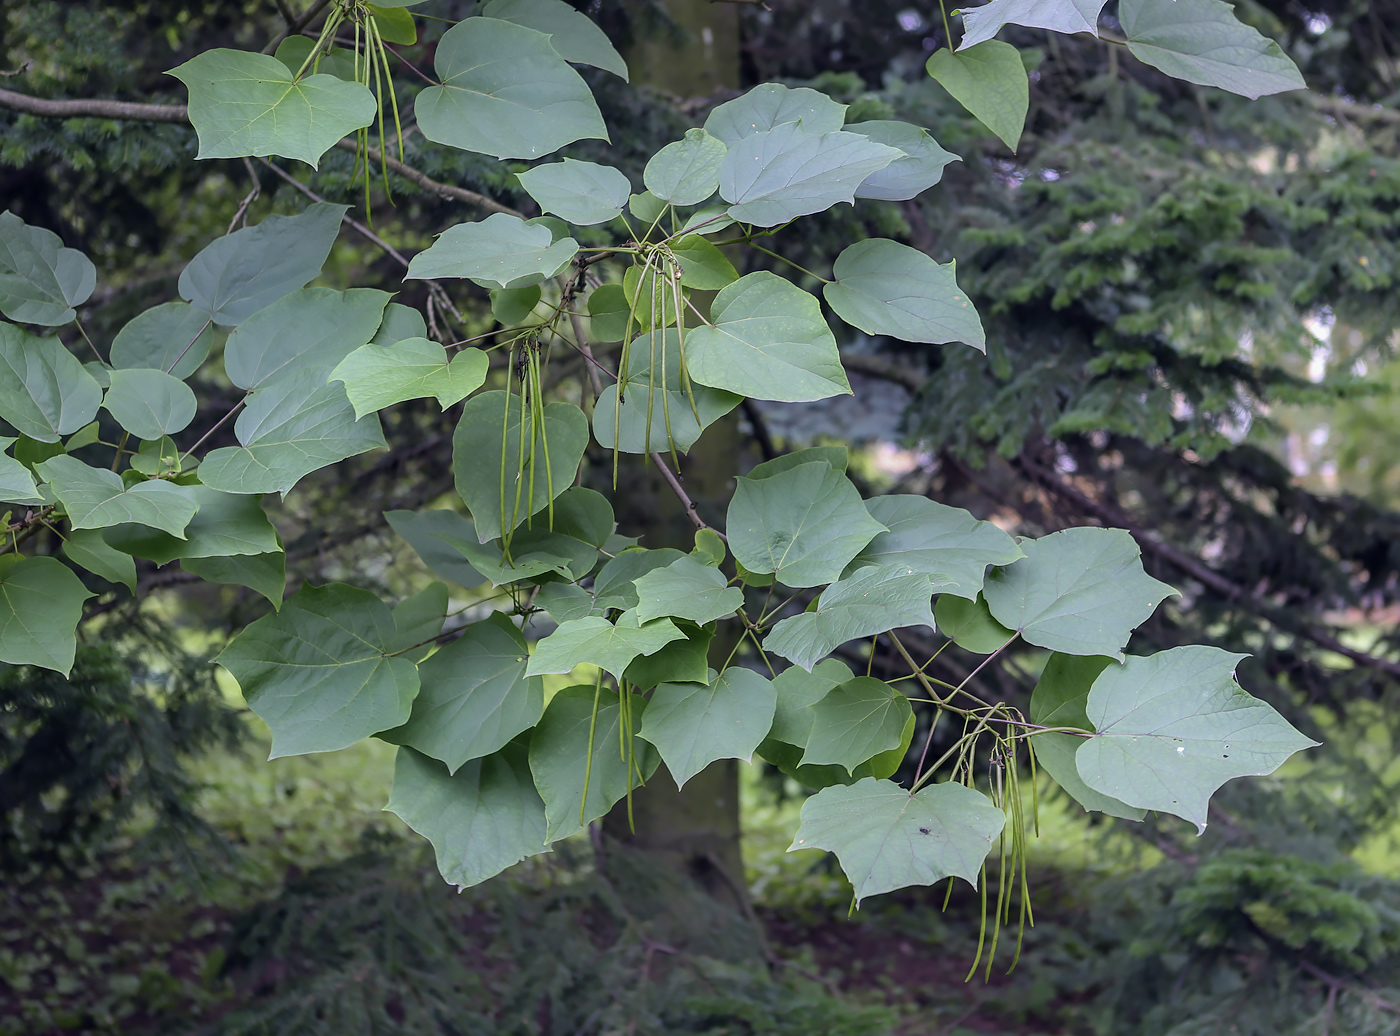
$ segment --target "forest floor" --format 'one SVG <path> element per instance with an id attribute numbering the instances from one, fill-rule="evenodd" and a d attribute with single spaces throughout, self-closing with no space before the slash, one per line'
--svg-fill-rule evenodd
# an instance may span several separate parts
<path id="1" fill-rule="evenodd" d="M 736 960 L 673 963 L 671 949 L 636 927 L 591 878 L 585 843 L 460 897 L 440 882 L 419 840 L 382 809 L 392 775 L 392 747 L 370 741 L 344 752 L 263 763 L 257 753 L 201 759 L 198 773 L 208 786 L 202 812 L 228 840 L 228 856 L 211 846 L 193 861 L 142 851 L 138 833 L 116 851 L 58 875 L 10 889 L 0 902 L 0 1036 L 94 1033 L 272 1032 L 294 1034 L 336 1031 L 318 997 L 342 1013 L 353 999 L 373 1032 L 415 1032 L 416 1011 L 472 1004 L 470 1033 L 574 1032 L 560 1012 L 577 1009 L 592 1032 L 627 1005 L 630 1021 L 610 1031 L 945 1036 L 1078 1033 L 1079 1007 L 1093 997 L 1093 945 L 1085 936 L 1079 891 L 1105 875 L 1087 870 L 1088 824 L 1048 803 L 1032 869 L 1037 926 L 1027 929 L 1020 963 L 1008 974 L 1017 941 L 1016 909 L 997 940 L 994 965 L 988 974 L 989 929 L 977 971 L 982 908 L 976 893 L 964 884 L 945 902 L 945 886 L 875 898 L 849 917 L 849 886 L 822 854 L 785 854 L 800 803 L 751 770 L 745 777 L 746 856 L 775 988 L 750 986 L 754 968 Z M 1095 860 L 1128 870 L 1152 861 L 1132 845 L 1093 839 Z M 426 985 L 401 1003 L 397 992 L 372 1005 L 374 984 L 413 986 L 417 974 Z"/>

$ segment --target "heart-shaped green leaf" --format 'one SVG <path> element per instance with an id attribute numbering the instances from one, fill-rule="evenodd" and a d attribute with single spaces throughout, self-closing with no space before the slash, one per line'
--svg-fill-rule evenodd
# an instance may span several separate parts
<path id="1" fill-rule="evenodd" d="M 988 40 L 972 47 L 953 52 L 945 48 L 938 50 L 928 59 L 927 70 L 952 96 L 1002 140 L 1014 152 L 1020 139 L 1029 105 L 1029 88 L 1026 70 L 1018 50 L 1009 44 L 994 40 Z"/>
<path id="2" fill-rule="evenodd" d="M 87 301 L 96 286 L 96 268 L 80 250 L 63 247 L 60 237 L 46 229 L 27 225 L 9 210 L 0 214 L 0 312 L 17 322 L 50 326 L 65 325 L 76 316 L 75 307 Z"/>
<path id="3" fill-rule="evenodd" d="M 469 278 L 481 286 L 491 288 L 513 288 L 535 283 L 553 275 L 565 266 L 577 252 L 578 244 L 568 237 L 557 242 L 547 226 L 528 224 L 517 216 L 495 213 L 480 221 L 459 224 L 442 233 L 431 247 L 413 258 L 404 279 Z"/>
<path id="4" fill-rule="evenodd" d="M 768 680 L 743 667 L 729 667 L 722 675 L 711 674 L 710 684 L 672 683 L 658 685 L 651 698 L 638 736 L 654 744 L 679 788 L 684 784 L 715 760 L 731 758 L 748 761 L 771 725 L 777 697 Z"/>
<path id="5" fill-rule="evenodd" d="M 334 368 L 330 375 L 331 382 L 343 382 L 357 418 L 409 399 L 433 397 L 444 410 L 463 399 L 484 383 L 489 365 L 486 354 L 477 349 L 463 349 L 449 359 L 443 346 L 425 338 L 408 338 L 389 346 L 365 345 L 352 352 Z"/>

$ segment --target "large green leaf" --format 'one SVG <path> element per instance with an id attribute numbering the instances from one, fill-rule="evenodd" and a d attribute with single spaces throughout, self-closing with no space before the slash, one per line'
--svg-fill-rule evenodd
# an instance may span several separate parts
<path id="1" fill-rule="evenodd" d="M 352 289 L 344 292 L 326 288 L 309 288 L 288 294 L 242 322 L 229 337 L 224 353 L 225 371 L 237 387 L 253 390 L 290 374 L 315 371 L 323 380 L 349 353 L 371 341 L 380 325 L 390 294 L 373 289 Z"/>
<path id="2" fill-rule="evenodd" d="M 988 565 L 1009 565 L 1024 554 L 1009 535 L 988 521 L 979 521 L 963 509 L 951 507 L 920 496 L 899 494 L 875 497 L 864 504 L 873 519 L 886 527 L 857 556 L 850 571 L 869 565 L 901 566 L 926 574 L 939 585 L 939 591 L 975 600 L 982 587 Z"/>
<path id="3" fill-rule="evenodd" d="M 269 216 L 255 226 L 244 228 L 213 241 L 197 254 L 180 274 L 178 285 L 179 295 L 216 324 L 231 327 L 291 292 L 297 291 L 319 275 L 349 206 L 315 202 L 297 216 Z"/>
<path id="4" fill-rule="evenodd" d="M 681 345 L 676 327 L 669 327 L 660 333 L 648 333 L 635 338 L 629 349 L 624 403 L 618 415 L 616 402 L 618 393 L 616 384 L 605 387 L 594 408 L 593 435 L 602 447 L 628 453 L 645 453 L 666 449 L 669 442 L 680 452 L 688 451 L 707 427 L 734 409 L 741 401 L 740 395 L 692 383 L 688 394 L 681 378 Z"/>
<path id="5" fill-rule="evenodd" d="M 116 550 L 104 541 L 101 530 L 71 530 L 63 544 L 63 553 L 72 563 L 113 583 L 125 585 L 135 595 L 137 591 L 137 580 L 134 560 L 131 556 Z"/>
<path id="6" fill-rule="evenodd" d="M 929 885 L 952 875 L 976 884 L 979 870 L 1005 822 L 1005 816 L 982 793 L 955 783 L 931 784 L 912 796 L 891 781 L 866 778 L 851 786 L 834 786 L 821 790 L 803 803 L 800 827 L 789 851 L 817 847 L 834 852 L 853 887 L 857 904 L 866 897 L 913 885 Z"/>
<path id="7" fill-rule="evenodd" d="M 385 512 L 385 518 L 397 534 L 410 544 L 428 568 L 437 575 L 469 589 L 479 586 L 487 579 L 473 567 L 453 543 L 477 541 L 475 527 L 469 519 L 451 510 L 428 510 L 417 512 L 397 510 Z"/>
<path id="8" fill-rule="evenodd" d="M 74 529 L 100 529 L 124 523 L 134 523 L 161 530 L 177 538 L 184 538 L 186 528 L 196 513 L 198 505 L 190 488 L 162 480 L 138 482 L 128 488 L 120 475 L 109 470 L 92 467 L 71 456 L 61 455 L 38 464 L 35 470 L 47 481 L 67 514 Z"/>
<path id="9" fill-rule="evenodd" d="M 1097 37 L 1098 18 L 1107 0 L 992 0 L 983 6 L 963 10 L 964 34 L 958 50 L 965 50 L 992 38 L 1008 23 L 1069 34 L 1085 32 Z"/>
<path id="10" fill-rule="evenodd" d="M 1075 656 L 1056 652 L 1051 655 L 1037 683 L 1030 702 L 1030 718 L 1033 723 L 1049 727 L 1073 727 L 1090 733 L 1093 729 L 1086 712 L 1089 692 L 1095 680 L 1107 668 L 1116 664 L 1113 659 L 1102 656 Z M 1075 754 L 1086 738 L 1070 733 L 1039 733 L 1032 740 L 1037 764 L 1087 811 L 1096 811 L 1132 821 L 1141 821 L 1147 812 L 1091 789 L 1079 775 Z"/>
<path id="11" fill-rule="evenodd" d="M 182 431 L 193 419 L 197 411 L 197 401 L 193 391 L 181 380 L 160 370 L 148 369 L 116 369 L 110 373 L 110 386 L 104 398 L 104 406 L 122 428 L 142 440 L 150 441 Z"/>
<path id="12" fill-rule="evenodd" d="M 370 592 L 337 582 L 318 587 L 307 585 L 285 602 L 280 612 L 252 622 L 215 660 L 235 677 L 250 708 L 269 725 L 273 738 L 270 758 L 337 750 L 378 732 L 402 725 L 409 717 L 411 703 L 419 688 L 418 668 L 406 656 L 389 657 L 397 632 L 390 608 Z"/>
<path id="13" fill-rule="evenodd" d="M 81 618 L 83 602 L 93 596 L 71 570 L 53 557 L 20 558 L 12 554 L 0 559 L 0 661 L 15 665 L 35 665 L 68 675 L 72 668 L 76 646 L 76 627 Z"/>
<path id="14" fill-rule="evenodd" d="M 544 409 L 543 429 L 536 430 L 531 411 L 526 407 L 522 422 L 522 398 L 518 392 L 509 398 L 504 390 L 494 390 L 471 397 L 466 403 L 453 438 L 453 468 L 457 489 L 473 515 L 478 540 L 483 543 L 519 526 L 544 509 L 573 483 L 588 440 L 588 420 L 577 406 L 562 402 L 549 403 Z M 522 436 L 525 441 L 526 469 L 518 473 Z M 527 462 L 533 447 L 535 458 L 532 466 Z M 508 401 L 510 406 L 508 425 L 505 411 Z"/>
<path id="15" fill-rule="evenodd" d="M 405 279 L 468 278 L 481 286 L 491 288 L 511 288 L 536 283 L 559 272 L 576 254 L 578 245 L 571 237 L 555 242 L 548 226 L 527 223 L 519 217 L 495 212 L 484 220 L 459 224 L 443 232 L 429 249 L 416 255 L 410 265 Z"/>
<path id="16" fill-rule="evenodd" d="M 599 286 L 588 295 L 588 304 L 590 338 L 600 342 L 620 342 L 628 333 L 628 321 L 630 308 L 623 285 L 613 283 Z M 637 330 L 634 323 L 631 330 Z"/>
<path id="17" fill-rule="evenodd" d="M 824 286 L 823 295 L 838 316 L 869 334 L 887 335 L 909 342 L 937 344 L 959 341 L 985 352 L 985 336 L 979 316 L 967 295 L 956 285 L 956 262 L 941 265 L 917 249 L 886 239 L 867 239 L 846 247 L 833 266 L 833 281 Z"/>
<path id="18" fill-rule="evenodd" d="M 8 323 L 0 323 L 0 416 L 21 433 L 39 441 L 53 443 L 90 423 L 96 415 L 103 395 L 99 384 L 56 337 L 37 338 Z"/>
<path id="19" fill-rule="evenodd" d="M 18 440 L 13 438 L 0 436 L 0 502 L 36 505 L 44 503 L 30 470 L 17 460 L 4 452 Z"/>
<path id="20" fill-rule="evenodd" d="M 1317 744 L 1297 731 L 1268 704 L 1246 693 L 1235 681 L 1234 668 L 1243 656 L 1207 646 L 1181 646 L 1146 657 L 1130 657 L 1120 666 L 1109 666 L 1094 682 L 1084 711 L 1097 736 L 1084 740 L 1075 756 L 1079 775 L 1090 788 L 1135 807 L 1171 813 L 1205 830 L 1210 796 L 1232 777 L 1269 775 L 1294 753 Z"/>
<path id="21" fill-rule="evenodd" d="M 189 91 L 189 116 L 199 139 L 198 159 L 272 155 L 301 160 L 315 167 L 324 153 L 345 135 L 371 124 L 378 107 L 368 87 L 324 74 L 307 75 L 296 81 L 286 65 L 269 55 L 219 48 L 202 53 L 168 72 L 185 83 Z"/>
<path id="22" fill-rule="evenodd" d="M 903 151 L 878 143 L 866 136 L 840 131 L 821 133 L 810 131 L 804 123 L 787 123 L 765 132 L 754 133 L 731 145 L 719 172 L 719 194 L 730 205 L 728 214 L 737 221 L 768 227 L 787 222 L 799 216 L 823 211 L 840 202 L 853 204 L 856 191 L 868 176 L 905 156 Z"/>
<path id="23" fill-rule="evenodd" d="M 514 22 L 551 35 L 550 43 L 560 56 L 571 62 L 591 65 L 613 73 L 628 81 L 628 68 L 601 28 L 580 11 L 561 0 L 491 0 L 482 9 L 483 16 Z"/>
<path id="24" fill-rule="evenodd" d="M 488 367 L 487 355 L 476 348 L 462 349 L 449 360 L 444 346 L 425 338 L 407 338 L 388 346 L 366 344 L 352 352 L 336 366 L 329 376 L 331 381 L 342 382 L 358 418 L 402 401 L 430 396 L 435 398 L 444 411 L 484 384 Z"/>
<path id="25" fill-rule="evenodd" d="M 435 760 L 404 746 L 397 753 L 392 794 L 384 810 L 397 814 L 408 826 L 432 843 L 440 873 L 446 881 L 461 888 L 476 885 L 527 857 L 547 849 L 544 806 L 530 775 L 527 746 L 523 742 L 507 745 L 498 753 L 474 761 L 452 774 Z"/>
<path id="26" fill-rule="evenodd" d="M 1175 0 L 1170 5 L 1156 0 L 1122 0 L 1117 14 L 1132 55 L 1173 77 L 1202 85 L 1218 87 L 1253 99 L 1263 95 L 1305 88 L 1306 83 L 1295 64 L 1274 41 L 1238 19 L 1230 5 L 1219 0 Z"/>
<path id="27" fill-rule="evenodd" d="M 1029 87 L 1027 74 L 1019 51 L 1009 44 L 993 39 L 955 53 L 945 48 L 938 50 L 927 61 L 927 72 L 965 108 L 1015 151 L 1022 133 L 1029 104 Z"/>
<path id="28" fill-rule="evenodd" d="M 685 556 L 660 569 L 654 570 L 635 580 L 639 601 L 637 608 L 638 618 L 645 623 L 656 617 L 671 616 L 702 624 L 730 615 L 743 606 L 743 592 L 736 587 L 728 587 L 724 575 L 716 568 L 705 564 L 689 556 Z"/>
<path id="29" fill-rule="evenodd" d="M 420 92 L 414 107 L 421 132 L 431 141 L 500 158 L 536 159 L 584 137 L 608 140 L 602 117 L 587 85 L 556 51 L 548 34 L 495 17 L 467 18 L 447 30 L 437 44 L 435 66 L 442 85 L 429 87 Z"/>
<path id="30" fill-rule="evenodd" d="M 212 451 L 198 468 L 201 480 L 209 486 L 233 493 L 256 494 L 279 492 L 285 496 L 301 478 L 318 469 L 386 444 L 376 416 L 368 416 L 358 421 L 341 383 L 327 384 L 325 371 L 311 370 L 276 379 L 253 392 L 235 425 L 235 433 L 242 447 L 225 447 Z"/>
<path id="31" fill-rule="evenodd" d="M 748 572 L 773 575 L 790 587 L 812 587 L 836 581 L 846 566 L 885 527 L 870 517 L 854 484 L 823 460 L 799 466 L 762 479 L 740 478 L 728 510 L 727 525 L 730 550 Z"/>
<path id="32" fill-rule="evenodd" d="M 405 725 L 379 734 L 384 740 L 411 747 L 444 763 L 453 774 L 465 763 L 497 751 L 538 721 L 544 709 L 543 680 L 524 676 L 529 651 L 519 630 L 502 613 L 494 613 L 486 619 L 468 626 L 460 638 L 446 645 L 419 665 L 421 689 Z"/>
<path id="33" fill-rule="evenodd" d="M 604 814 L 641 781 L 631 772 L 620 748 L 621 705 L 617 694 L 609 690 L 575 685 L 554 694 L 530 740 L 529 763 L 536 787 L 545 802 L 548 840 L 567 837 Z M 651 777 L 659 762 L 659 756 L 647 741 L 632 740 L 635 763 L 643 779 Z M 645 723 L 646 700 L 634 694 L 631 699 L 633 729 Z M 595 721 L 594 701 L 598 702 Z"/>
<path id="34" fill-rule="evenodd" d="M 282 549 L 261 554 L 181 559 L 181 568 L 207 582 L 245 586 L 262 595 L 277 609 L 281 608 L 286 588 L 285 555 Z"/>
<path id="35" fill-rule="evenodd" d="M 113 367 L 120 369 L 153 369 L 169 373 L 180 379 L 188 378 L 207 358 L 215 338 L 208 315 L 185 302 L 169 302 L 148 309 L 125 324 L 113 340 L 110 352 L 110 361 Z"/>
<path id="36" fill-rule="evenodd" d="M 576 225 L 593 225 L 607 222 L 620 214 L 627 205 L 632 192 L 631 184 L 626 175 L 616 168 L 565 157 L 564 162 L 538 166 L 517 175 L 520 184 L 542 209 Z"/>
<path id="37" fill-rule="evenodd" d="M 913 712 L 906 698 L 883 682 L 868 676 L 859 676 L 834 688 L 810 707 L 812 723 L 801 762 L 807 765 L 833 764 L 843 766 L 849 773 L 872 757 L 900 746 L 905 727 Z"/>
<path id="38" fill-rule="evenodd" d="M 992 616 L 1032 645 L 1076 655 L 1109 655 L 1119 659 L 1133 629 L 1148 618 L 1162 600 L 1178 592 L 1144 573 L 1137 542 L 1126 531 L 1096 528 L 1067 529 L 1036 540 L 1023 540 L 1020 545 L 1026 556 L 1007 567 L 993 570 L 985 580 L 984 595 Z"/>
<path id="39" fill-rule="evenodd" d="M 937 630 L 965 650 L 980 654 L 992 654 L 1007 645 L 1017 635 L 993 618 L 981 593 L 972 601 L 949 593 L 939 596 L 934 612 Z"/>
<path id="40" fill-rule="evenodd" d="M 687 131 L 683 139 L 666 145 L 648 161 L 643 176 L 646 187 L 654 195 L 676 206 L 696 205 L 709 199 L 718 188 L 719 172 L 727 153 L 727 147 L 723 141 L 699 127 Z"/>
<path id="41" fill-rule="evenodd" d="M 833 334 L 825 322 L 816 298 L 785 279 L 766 271 L 754 271 L 720 291 L 711 305 L 711 323 L 690 330 L 686 337 L 686 359 L 689 376 L 701 384 L 755 398 L 783 402 L 809 402 L 851 392 Z"/>
<path id="42" fill-rule="evenodd" d="M 638 736 L 654 744 L 679 788 L 683 785 L 715 760 L 729 758 L 749 760 L 771 725 L 777 698 L 768 680 L 743 667 L 730 667 L 722 674 L 712 677 L 708 685 L 696 683 L 668 683 L 657 686 L 650 700 Z"/>
<path id="43" fill-rule="evenodd" d="M 60 237 L 46 229 L 27 225 L 9 210 L 0 214 L 0 312 L 17 322 L 54 326 L 68 324 L 76 315 L 75 308 L 91 296 L 96 284 L 96 268 L 80 250 L 63 247 Z"/>
<path id="44" fill-rule="evenodd" d="M 594 665 L 620 679 L 629 663 L 637 657 L 655 653 L 669 643 L 683 638 L 684 634 L 668 619 L 662 618 L 644 624 L 638 623 L 635 611 L 629 611 L 619 617 L 616 624 L 598 616 L 590 616 L 563 623 L 549 636 L 539 641 L 526 669 L 527 675 L 566 674 L 582 663 Z"/>
<path id="45" fill-rule="evenodd" d="M 844 122 L 847 106 L 831 99 L 827 94 L 808 88 L 791 88 L 775 83 L 765 83 L 754 87 L 740 97 L 722 104 L 711 110 L 703 129 L 730 147 L 746 137 L 787 124 L 801 123 L 809 133 L 819 134 L 840 130 Z"/>
<path id="46" fill-rule="evenodd" d="M 782 620 L 765 637 L 764 648 L 810 670 L 817 662 L 843 643 L 900 628 L 914 626 L 934 627 L 931 599 L 935 589 L 928 576 L 905 567 L 877 566 L 862 569 L 830 585 L 823 593 L 817 608 Z"/>
<path id="47" fill-rule="evenodd" d="M 940 181 L 944 167 L 950 162 L 960 161 L 960 157 L 945 150 L 922 128 L 898 121 L 879 120 L 847 125 L 846 132 L 862 135 L 878 143 L 898 149 L 903 155 L 887 166 L 868 175 L 855 192 L 855 197 L 878 200 L 897 201 L 912 199 Z"/>
<path id="48" fill-rule="evenodd" d="M 184 531 L 183 539 L 142 526 L 126 525 L 108 529 L 104 536 L 108 543 L 123 552 L 164 565 L 178 559 L 221 557 L 240 555 L 259 555 L 281 551 L 277 532 L 263 510 L 259 497 L 227 493 L 199 484 L 182 487 L 198 507 L 198 511 Z"/>

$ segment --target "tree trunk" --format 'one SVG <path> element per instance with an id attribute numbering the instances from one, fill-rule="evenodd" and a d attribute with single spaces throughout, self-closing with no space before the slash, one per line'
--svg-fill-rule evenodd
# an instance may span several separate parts
<path id="1" fill-rule="evenodd" d="M 674 874 L 689 879 L 715 899 L 746 915 L 749 910 L 740 844 L 738 762 L 729 760 L 715 763 L 678 790 L 664 766 L 633 797 L 635 832 L 630 829 L 625 809 L 616 809 L 604 819 L 604 834 Z M 690 38 L 679 42 L 662 35 L 644 40 L 627 54 L 633 83 L 643 83 L 683 98 L 711 95 L 721 88 L 737 88 L 739 71 L 739 18 L 732 5 L 704 0 L 664 0 L 667 13 Z M 618 516 L 624 532 L 643 535 L 644 546 L 692 548 L 695 528 L 656 470 L 638 458 L 625 458 L 618 482 L 626 487 L 626 511 Z M 735 414 L 709 428 L 690 454 L 680 459 L 685 486 L 703 517 L 720 522 L 732 492 L 744 443 Z M 730 655 L 737 633 L 722 627 L 711 648 L 711 663 L 717 667 Z"/>

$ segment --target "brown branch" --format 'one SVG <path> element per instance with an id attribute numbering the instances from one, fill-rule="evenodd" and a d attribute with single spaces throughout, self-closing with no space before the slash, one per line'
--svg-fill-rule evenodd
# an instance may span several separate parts
<path id="1" fill-rule="evenodd" d="M 133 121 L 189 123 L 187 107 L 183 105 L 164 105 L 136 103 L 104 99 L 48 100 L 0 88 L 0 108 L 48 118 L 102 118 Z"/>
<path id="2" fill-rule="evenodd" d="M 1303 625 L 1265 600 L 1211 569 L 1197 558 L 1158 538 L 1127 515 L 1096 501 L 1022 455 L 1016 462 L 1023 472 L 1043 488 L 1078 508 L 1081 512 L 1109 525 L 1125 528 L 1144 551 L 1152 554 L 1231 601 L 1252 611 L 1276 627 L 1365 666 L 1378 669 L 1395 676 L 1400 676 L 1400 663 L 1371 655 L 1348 646 L 1329 634 Z"/>
<path id="3" fill-rule="evenodd" d="M 467 203 L 494 213 L 502 213 L 524 218 L 523 213 L 476 192 L 440 182 L 390 156 L 382 156 L 379 150 L 373 147 L 366 147 L 366 156 L 372 166 L 384 161 L 389 169 L 428 192 L 443 198 Z M 352 153 L 356 152 L 357 146 L 353 137 L 345 137 L 336 144 L 339 149 Z"/>
<path id="4" fill-rule="evenodd" d="M 286 37 L 299 33 L 323 10 L 329 5 L 330 0 L 315 0 L 301 16 L 289 20 L 285 31 L 275 35 L 264 48 L 262 53 L 272 55 Z"/>

